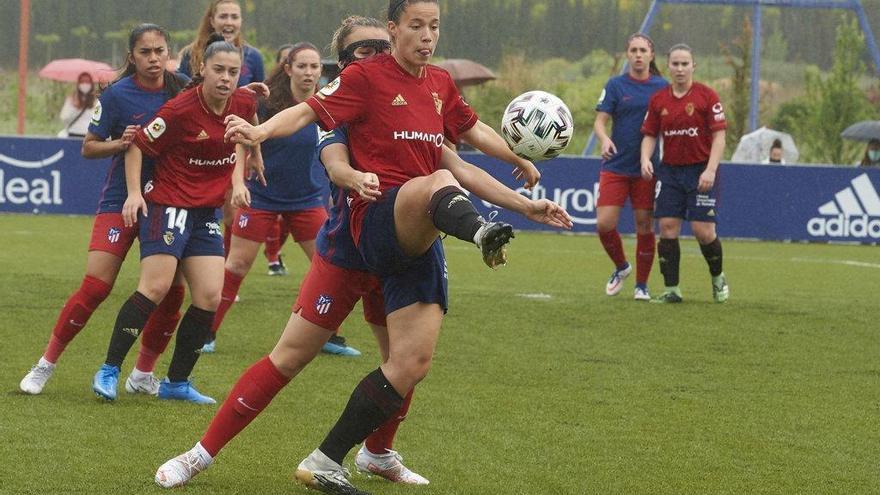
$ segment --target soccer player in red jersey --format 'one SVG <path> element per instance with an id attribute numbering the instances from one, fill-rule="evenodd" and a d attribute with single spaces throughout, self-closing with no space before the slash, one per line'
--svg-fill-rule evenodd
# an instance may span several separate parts
<path id="1" fill-rule="evenodd" d="M 244 182 L 245 147 L 223 141 L 224 118 L 233 114 L 255 116 L 256 102 L 251 91 L 235 88 L 242 62 L 239 48 L 221 39 L 208 45 L 199 76 L 191 83 L 192 87 L 164 105 L 153 120 L 137 133 L 126 154 L 125 163 L 128 196 L 121 212 L 127 227 L 138 223 L 141 249 L 141 274 L 137 290 L 120 309 L 109 344 L 108 359 L 95 376 L 92 388 L 99 397 L 114 401 L 119 368 L 116 364 L 141 332 L 145 323 L 167 292 L 176 273 L 182 273 L 191 290 L 192 303 L 182 318 L 167 379 L 160 383 L 158 397 L 207 404 L 216 401 L 197 392 L 192 386 L 189 377 L 210 329 L 219 300 L 223 282 L 223 247 L 216 209 L 221 206 L 232 178 L 233 198 L 244 205 L 250 200 Z M 141 193 L 139 180 L 144 155 L 156 159 L 155 175 Z"/>
<path id="2" fill-rule="evenodd" d="M 656 175 L 658 183 L 654 216 L 659 219 L 660 235 L 657 251 L 666 288 L 663 294 L 651 302 L 678 303 L 682 300 L 679 282 L 680 249 L 679 242 L 682 220 L 688 220 L 708 265 L 712 280 L 713 299 L 721 304 L 728 299 L 729 289 L 722 268 L 722 246 L 716 232 L 718 212 L 718 169 L 725 145 L 726 121 L 722 105 L 716 93 L 710 88 L 693 80 L 695 65 L 692 49 L 683 43 L 672 47 L 668 54 L 668 66 L 672 80 L 672 86 L 656 93 L 651 99 L 646 117 L 642 126 L 641 165 L 642 176 L 647 180 Z M 663 137 L 663 158 L 655 171 L 651 158 L 659 136 Z"/>
<path id="3" fill-rule="evenodd" d="M 393 56 L 383 54 L 347 67 L 341 77 L 316 96 L 279 114 L 257 128 L 236 117 L 230 117 L 226 135 L 244 144 L 256 144 L 268 138 L 292 133 L 317 120 L 328 130 L 347 122 L 352 159 L 360 171 L 377 176 L 380 199 L 375 202 L 350 193 L 352 238 L 369 269 L 382 277 L 389 345 L 389 359 L 361 381 L 354 391 L 344 413 L 324 442 L 297 468 L 297 478 L 309 486 L 330 493 L 362 493 L 349 483 L 341 463 L 348 451 L 398 411 L 405 397 L 428 371 L 446 306 L 446 281 L 445 260 L 438 235 L 443 231 L 481 247 L 485 262 L 491 266 L 504 262 L 503 248 L 512 233 L 509 225 L 483 221 L 458 186 L 458 181 L 475 195 L 549 225 L 570 229 L 571 220 L 562 208 L 548 200 L 531 201 L 502 185 L 480 170 L 457 162 L 442 162 L 444 136 L 465 138 L 475 147 L 520 166 L 530 185 L 539 178 L 532 164 L 514 156 L 500 137 L 483 124 L 463 102 L 447 72 L 427 65 L 436 45 L 439 29 L 439 8 L 435 0 L 393 0 L 389 7 L 389 27 L 395 47 Z M 289 336 L 290 322 L 283 338 L 259 372 L 265 375 L 262 394 L 249 394 L 261 400 L 256 406 L 239 396 L 233 403 L 231 394 L 225 405 L 245 416 L 245 406 L 257 411 L 265 406 L 290 377 L 300 371 L 326 335 L 302 332 Z M 162 466 L 155 477 L 162 486 L 178 486 L 211 464 L 211 453 L 198 443 L 194 448 Z M 248 423 L 240 422 L 233 426 L 239 430 Z"/>
<path id="4" fill-rule="evenodd" d="M 83 157 L 93 159 L 114 157 L 99 203 L 90 241 L 85 276 L 79 289 L 70 297 L 60 313 L 43 356 L 20 383 L 20 389 L 27 394 L 40 394 L 53 373 L 57 362 L 67 346 L 84 327 L 92 314 L 110 293 L 123 262 L 137 235 L 137 230 L 124 225 L 121 212 L 127 194 L 124 173 L 124 154 L 142 125 L 150 121 L 161 106 L 181 90 L 186 82 L 164 69 L 169 56 L 167 31 L 155 24 L 141 24 L 130 32 L 127 65 L 118 78 L 102 93 L 82 148 Z M 177 280 L 145 326 L 145 337 L 136 367 L 126 382 L 126 389 L 133 393 L 157 394 L 159 384 L 152 374 L 156 359 L 167 343 L 166 333 L 173 332 L 180 317 L 179 310 L 185 297 L 182 281 Z M 147 165 L 144 176 L 150 176 L 151 163 Z"/>

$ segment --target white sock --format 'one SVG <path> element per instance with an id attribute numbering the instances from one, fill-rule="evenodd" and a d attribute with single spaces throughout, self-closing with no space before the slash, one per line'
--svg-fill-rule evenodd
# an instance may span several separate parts
<path id="1" fill-rule="evenodd" d="M 43 357 L 41 357 L 37 364 L 38 364 L 39 367 L 43 367 L 54 368 L 55 364 L 50 362 Z"/>
<path id="2" fill-rule="evenodd" d="M 197 442 L 193 448 L 198 454 L 206 464 L 212 464 L 213 458 L 201 444 L 200 442 Z"/>
<path id="3" fill-rule="evenodd" d="M 140 370 L 136 368 L 134 368 L 131 373 L 131 377 L 136 380 L 141 380 L 147 377 L 153 376 L 153 372 L 152 371 L 148 372 L 145 372 Z"/>

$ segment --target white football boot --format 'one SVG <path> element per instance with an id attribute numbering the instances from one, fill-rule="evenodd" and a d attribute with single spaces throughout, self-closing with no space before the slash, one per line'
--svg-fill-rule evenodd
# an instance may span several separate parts
<path id="1" fill-rule="evenodd" d="M 55 365 L 47 362 L 41 359 L 26 375 L 20 382 L 20 390 L 25 393 L 33 395 L 37 395 L 41 393 L 47 382 L 54 372 Z"/>
<path id="2" fill-rule="evenodd" d="M 349 471 L 345 468 L 328 457 L 317 448 L 311 454 L 300 463 L 295 473 L 295 479 L 309 487 L 330 495 L 370 495 L 358 489 L 348 481 Z"/>
<path id="3" fill-rule="evenodd" d="M 189 481 L 195 476 L 209 467 L 214 460 L 198 442 L 192 449 L 174 458 L 167 461 L 159 467 L 155 475 L 155 482 L 160 486 L 164 488 L 173 488 L 185 485 Z"/>
<path id="4" fill-rule="evenodd" d="M 128 393 L 137 394 L 144 394 L 154 396 L 158 394 L 160 384 L 160 380 L 154 376 L 152 372 L 148 373 L 138 372 L 133 370 L 126 380 L 125 385 L 125 389 Z"/>
<path id="5" fill-rule="evenodd" d="M 402 464 L 402 458 L 400 454 L 393 450 L 389 450 L 384 454 L 374 454 L 367 450 L 365 446 L 362 446 L 356 455 L 355 462 L 357 469 L 361 472 L 374 474 L 396 483 L 423 485 L 429 484 L 429 480 L 418 474 L 412 471 Z"/>

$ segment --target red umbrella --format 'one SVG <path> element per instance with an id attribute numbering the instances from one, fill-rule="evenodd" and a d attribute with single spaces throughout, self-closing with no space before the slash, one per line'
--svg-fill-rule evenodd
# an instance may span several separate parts
<path id="1" fill-rule="evenodd" d="M 108 64 L 101 62 L 83 59 L 58 59 L 52 61 L 39 71 L 39 76 L 42 78 L 65 82 L 77 82 L 78 76 L 82 73 L 89 73 L 96 82 L 103 83 L 111 82 L 115 77 L 115 70 Z"/>
<path id="2" fill-rule="evenodd" d="M 466 59 L 449 59 L 436 63 L 436 65 L 446 70 L 452 77 L 456 84 L 460 86 L 477 85 L 497 78 L 492 71 L 486 67 L 476 62 Z"/>

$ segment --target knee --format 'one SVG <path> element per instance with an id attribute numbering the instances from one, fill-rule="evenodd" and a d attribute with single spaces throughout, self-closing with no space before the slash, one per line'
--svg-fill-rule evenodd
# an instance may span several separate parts
<path id="1" fill-rule="evenodd" d="M 170 288 L 168 284 L 163 281 L 152 281 L 148 280 L 146 281 L 141 281 L 138 286 L 138 292 L 156 304 L 159 304 L 166 296 Z"/>
<path id="2" fill-rule="evenodd" d="M 233 255 L 228 257 L 225 263 L 225 270 L 241 277 L 244 277 L 249 271 L 253 263 L 253 260 L 245 259 L 242 257 Z"/>
<path id="3" fill-rule="evenodd" d="M 616 222 L 613 221 L 606 218 L 597 218 L 597 233 L 605 233 L 609 232 L 613 230 L 617 227 Z"/>
<path id="4" fill-rule="evenodd" d="M 431 356 L 419 354 L 419 355 L 410 356 L 400 362 L 400 368 L 403 374 L 407 377 L 410 384 L 410 388 L 414 386 L 426 377 L 431 367 L 432 361 Z"/>
<path id="5" fill-rule="evenodd" d="M 653 232 L 653 222 L 651 218 L 647 219 L 637 219 L 636 224 L 637 233 L 642 235 L 649 234 Z"/>
<path id="6" fill-rule="evenodd" d="M 432 173 L 430 176 L 432 183 L 432 188 L 435 192 L 443 187 L 452 186 L 460 187 L 458 182 L 450 171 L 445 169 L 441 169 Z"/>
<path id="7" fill-rule="evenodd" d="M 706 245 L 712 243 L 717 237 L 713 229 L 698 229 L 694 229 L 694 235 L 698 241 L 702 245 Z"/>
<path id="8" fill-rule="evenodd" d="M 191 295 L 193 304 L 194 305 L 207 311 L 216 311 L 220 304 L 221 298 L 221 290 L 207 290 L 193 291 Z"/>

